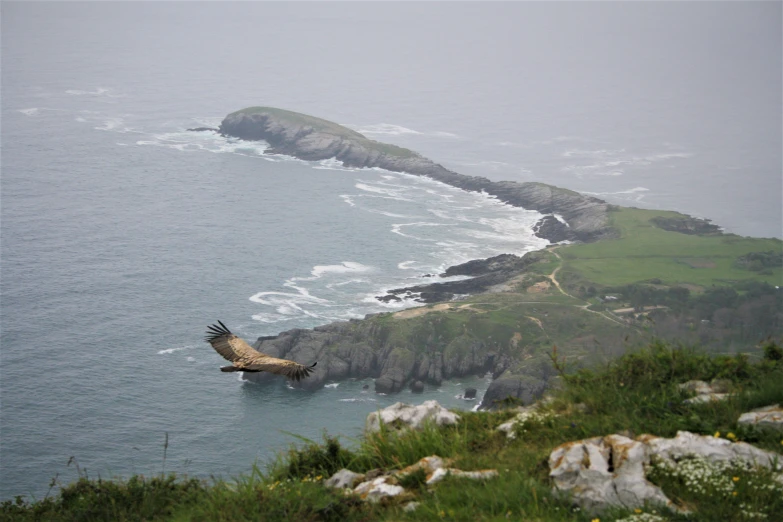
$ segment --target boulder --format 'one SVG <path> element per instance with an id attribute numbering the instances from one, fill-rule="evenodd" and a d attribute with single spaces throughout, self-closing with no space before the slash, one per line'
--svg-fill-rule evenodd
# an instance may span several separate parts
<path id="1" fill-rule="evenodd" d="M 525 404 L 530 404 L 539 398 L 545 390 L 547 384 L 544 380 L 528 375 L 509 375 L 507 376 L 502 376 L 491 383 L 486 392 L 480 405 L 480 409 L 487 410 L 496 409 L 501 406 L 500 402 L 509 397 L 521 400 Z"/>
<path id="2" fill-rule="evenodd" d="M 608 435 L 564 444 L 556 448 L 549 456 L 550 476 L 554 481 L 557 491 L 571 494 L 573 499 L 584 509 L 595 513 L 614 506 L 628 508 L 644 507 L 645 503 L 656 504 L 677 509 L 660 488 L 649 482 L 645 477 L 644 467 L 648 462 L 649 458 L 644 444 L 619 435 Z"/>
<path id="3" fill-rule="evenodd" d="M 353 489 L 356 484 L 364 480 L 365 475 L 363 474 L 356 473 L 344 468 L 337 472 L 324 482 L 325 487 L 334 488 L 348 488 Z"/>
<path id="4" fill-rule="evenodd" d="M 464 399 L 475 399 L 477 394 L 477 389 L 475 388 L 466 388 L 464 393 L 463 396 Z"/>
<path id="5" fill-rule="evenodd" d="M 759 428 L 771 429 L 783 432 L 783 408 L 778 404 L 773 405 L 760 408 L 742 414 L 738 421 L 739 424 L 755 426 Z"/>
<path id="6" fill-rule="evenodd" d="M 370 432 L 379 431 L 382 423 L 388 425 L 394 423 L 420 430 L 426 422 L 432 422 L 439 426 L 456 424 L 460 417 L 456 414 L 444 408 L 436 400 L 425 401 L 425 402 L 418 406 L 411 405 L 399 402 L 378 411 L 369 414 L 366 421 L 366 430 Z"/>
<path id="7" fill-rule="evenodd" d="M 695 396 L 684 401 L 683 404 L 701 404 L 711 402 L 724 400 L 728 398 L 731 387 L 731 382 L 725 379 L 716 379 L 709 383 L 699 380 L 692 380 L 679 385 L 680 389 L 695 394 Z"/>
<path id="8" fill-rule="evenodd" d="M 371 502 L 376 502 L 385 497 L 390 497 L 397 496 L 405 492 L 404 488 L 396 484 L 396 479 L 390 476 L 382 476 L 372 480 L 360 483 L 353 491 L 357 494 L 363 499 Z"/>
<path id="9" fill-rule="evenodd" d="M 684 431 L 679 431 L 676 437 L 669 439 L 647 435 L 640 436 L 636 439 L 649 447 L 650 453 L 665 459 L 674 460 L 688 455 L 702 457 L 712 462 L 740 462 L 753 466 L 761 466 L 776 470 L 783 470 L 783 462 L 779 462 L 781 455 L 759 449 L 745 442 L 733 442 L 727 439 L 703 435 L 699 435 Z"/>
<path id="10" fill-rule="evenodd" d="M 611 507 L 620 507 L 628 509 L 644 507 L 645 503 L 656 504 L 680 511 L 665 495 L 661 489 L 646 480 L 645 470 L 651 463 L 653 457 L 663 460 L 667 465 L 676 467 L 677 461 L 686 456 L 701 457 L 711 463 L 743 463 L 750 466 L 762 466 L 777 471 L 783 468 L 779 455 L 756 448 L 750 444 L 709 436 L 698 435 L 682 431 L 670 439 L 643 434 L 635 440 L 618 434 L 567 443 L 557 447 L 549 456 L 550 473 L 557 491 L 571 494 L 573 499 L 588 511 L 602 511 Z"/>
<path id="11" fill-rule="evenodd" d="M 424 383 L 420 381 L 416 381 L 412 382 L 410 388 L 413 393 L 423 393 L 425 388 Z"/>
<path id="12" fill-rule="evenodd" d="M 377 379 L 375 381 L 375 393 L 384 393 L 386 394 L 402 391 L 405 379 L 405 376 L 401 370 L 395 368 L 389 371 Z"/>

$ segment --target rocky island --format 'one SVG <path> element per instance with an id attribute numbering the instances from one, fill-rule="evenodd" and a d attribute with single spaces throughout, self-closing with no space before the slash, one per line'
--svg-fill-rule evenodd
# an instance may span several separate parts
<path id="1" fill-rule="evenodd" d="M 366 168 L 378 167 L 391 171 L 423 176 L 469 191 L 484 192 L 506 203 L 547 214 L 535 226 L 536 235 L 554 242 L 567 240 L 590 241 L 615 236 L 616 232 L 609 226 L 607 203 L 599 199 L 542 183 L 519 183 L 511 181 L 494 182 L 484 177 L 463 175 L 452 171 L 408 149 L 368 139 L 362 134 L 330 121 L 290 111 L 268 107 L 251 107 L 229 114 L 221 123 L 219 130 L 223 135 L 248 140 L 263 140 L 270 144 L 269 153 L 289 155 L 300 159 L 316 161 L 333 158 L 350 167 Z M 565 223 L 555 218 L 555 214 L 562 217 Z"/>
<path id="2" fill-rule="evenodd" d="M 375 377 L 375 392 L 423 391 L 425 384 L 438 385 L 445 379 L 491 373 L 493 380 L 480 405 L 489 409 L 510 397 L 529 404 L 555 383 L 560 363 L 581 366 L 626 350 L 631 342 L 649 340 L 649 335 L 698 341 L 708 346 L 744 346 L 751 340 L 779 334 L 783 326 L 782 298 L 770 283 L 783 278 L 783 268 L 776 263 L 749 263 L 745 259 L 778 259 L 773 254 L 783 250 L 780 240 L 743 238 L 722 232 L 716 225 L 683 214 L 614 206 L 598 199 L 542 183 L 494 182 L 484 177 L 458 174 L 408 149 L 371 140 L 357 132 L 327 120 L 272 107 L 251 107 L 227 115 L 218 129 L 205 129 L 243 140 L 265 140 L 269 145 L 266 153 L 289 155 L 304 160 L 335 159 L 350 167 L 374 167 L 426 177 L 469 191 L 485 192 L 509 204 L 545 214 L 533 229 L 538 236 L 560 244 L 521 257 L 507 254 L 450 267 L 442 276 L 469 276 L 461 281 L 440 282 L 431 278 L 427 284 L 390 290 L 380 301 L 414 300 L 431 305 L 305 329 L 295 329 L 258 339 L 253 347 L 271 355 L 303 362 L 320 361 L 314 375 L 297 385 L 314 390 L 333 380 Z M 744 311 L 743 319 L 727 321 L 728 310 Z M 265 374 L 245 374 L 248 379 L 264 381 Z"/>

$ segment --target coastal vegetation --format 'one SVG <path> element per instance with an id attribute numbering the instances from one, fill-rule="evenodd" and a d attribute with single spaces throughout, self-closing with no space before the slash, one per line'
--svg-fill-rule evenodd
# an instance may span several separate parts
<path id="1" fill-rule="evenodd" d="M 597 513 L 579 510 L 568 496 L 553 494 L 547 459 L 554 448 L 566 442 L 620 432 L 630 437 L 648 434 L 673 437 L 679 429 L 726 440 L 733 444 L 742 441 L 783 456 L 783 434 L 737 423 L 741 413 L 757 407 L 783 402 L 783 349 L 773 341 L 760 345 L 757 358 L 739 354 L 712 356 L 698 349 L 656 342 L 590 369 L 576 370 L 557 353 L 550 353 L 550 366 L 560 375 L 561 385 L 528 421 L 516 425 L 513 440 L 497 428 L 517 415 L 515 408 L 488 412 L 461 412 L 458 424 L 447 426 L 428 425 L 420 431 L 385 428 L 354 440 L 340 440 L 325 434 L 322 442 L 304 441 L 267 463 L 240 477 L 201 479 L 161 474 L 108 480 L 83 475 L 76 483 L 60 486 L 59 492 L 33 502 L 19 497 L 0 504 L 0 520 L 270 520 L 346 521 L 373 520 L 441 520 L 636 521 L 700 521 L 777 520 L 783 513 L 783 483 L 769 470 L 743 466 L 710 467 L 697 459 L 675 471 L 656 464 L 647 475 L 678 507 L 690 510 L 688 515 L 658 505 L 629 509 L 614 508 Z M 373 503 L 324 485 L 324 480 L 342 467 L 358 472 L 398 470 L 430 455 L 452 458 L 461 470 L 497 469 L 499 477 L 481 482 L 450 477 L 428 486 L 421 472 L 404 478 L 405 494 Z M 686 404 L 688 393 L 679 384 L 692 379 L 721 379 L 732 393 L 726 401 Z M 412 512 L 404 509 L 411 502 L 418 503 Z"/>

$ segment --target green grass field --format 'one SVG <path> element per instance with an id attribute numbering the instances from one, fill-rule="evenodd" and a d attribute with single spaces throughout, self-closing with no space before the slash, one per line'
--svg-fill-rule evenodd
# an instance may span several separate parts
<path id="1" fill-rule="evenodd" d="M 769 275 L 738 268 L 734 265 L 738 257 L 751 252 L 783 251 L 783 242 L 777 239 L 765 239 L 742 237 L 730 234 L 697 236 L 662 230 L 648 221 L 655 216 L 674 217 L 679 213 L 631 208 L 622 208 L 610 214 L 611 224 L 620 231 L 622 237 L 588 244 L 566 246 L 557 249 L 564 260 L 564 269 L 577 272 L 586 280 L 603 286 L 616 286 L 660 278 L 665 284 L 672 285 L 688 283 L 703 286 L 727 284 L 747 279 L 756 279 L 774 285 L 783 285 L 783 268 L 771 268 Z"/>

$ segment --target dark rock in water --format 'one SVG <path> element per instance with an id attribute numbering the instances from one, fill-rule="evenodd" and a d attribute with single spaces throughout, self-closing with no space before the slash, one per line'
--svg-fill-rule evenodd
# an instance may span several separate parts
<path id="1" fill-rule="evenodd" d="M 436 303 L 452 300 L 458 295 L 472 295 L 488 291 L 491 287 L 502 284 L 517 276 L 539 260 L 544 253 L 539 252 L 531 252 L 522 257 L 510 254 L 503 254 L 486 259 L 475 260 L 450 267 L 444 272 L 443 277 L 448 277 L 461 275 L 474 276 L 470 279 L 438 283 L 433 283 L 389 290 L 386 296 L 375 297 L 380 301 L 388 302 L 395 297 L 403 296 L 409 298 L 418 293 L 413 299 L 418 302 L 427 303 Z"/>
<path id="2" fill-rule="evenodd" d="M 412 383 L 411 384 L 410 388 L 413 393 L 423 393 L 425 387 L 423 382 L 417 380 Z"/>
<path id="3" fill-rule="evenodd" d="M 217 128 L 205 127 L 197 127 L 195 128 L 188 128 L 187 131 L 192 132 L 200 132 L 209 131 L 217 133 L 221 132 Z"/>
<path id="4" fill-rule="evenodd" d="M 397 302 L 401 302 L 402 300 L 401 298 L 395 295 L 391 294 L 387 294 L 386 296 L 378 296 L 376 299 L 383 302 L 388 303 L 392 301 Z"/>
<path id="5" fill-rule="evenodd" d="M 576 238 L 568 226 L 552 215 L 547 215 L 542 218 L 534 225 L 533 230 L 538 237 L 544 238 L 554 243 L 568 240 L 572 240 Z"/>
<path id="6" fill-rule="evenodd" d="M 401 391 L 403 388 L 405 377 L 404 372 L 398 368 L 392 368 L 392 369 L 377 379 L 375 381 L 375 393 L 393 393 Z"/>
<path id="7" fill-rule="evenodd" d="M 368 384 L 364 384 L 362 387 L 363 390 L 367 390 L 369 389 L 369 385 Z"/>
<path id="8" fill-rule="evenodd" d="M 475 388 L 467 388 L 463 394 L 463 398 L 468 399 L 472 399 L 476 398 L 477 393 L 477 389 Z"/>
<path id="9" fill-rule="evenodd" d="M 503 402 L 509 398 L 515 399 L 520 401 L 524 404 L 530 404 L 541 397 L 546 388 L 546 381 L 529 375 L 512 375 L 508 376 L 502 376 L 491 383 L 481 402 L 480 409 L 489 410 L 497 409 L 504 406 Z"/>

